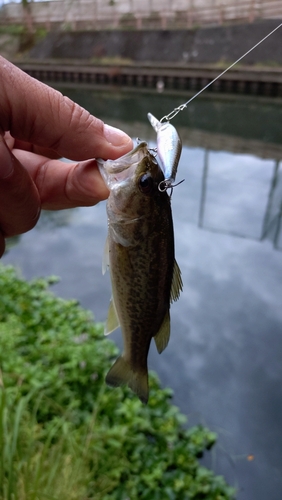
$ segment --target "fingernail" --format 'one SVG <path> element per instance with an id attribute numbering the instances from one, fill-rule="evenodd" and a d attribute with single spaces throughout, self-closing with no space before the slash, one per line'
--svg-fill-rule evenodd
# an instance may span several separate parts
<path id="1" fill-rule="evenodd" d="M 106 124 L 104 126 L 104 135 L 107 141 L 114 146 L 123 146 L 130 142 L 131 138 L 125 133 L 121 130 Z"/>
<path id="2" fill-rule="evenodd" d="M 12 173 L 14 169 L 13 157 L 11 155 L 10 151 L 7 146 L 2 136 L 0 134 L 0 179 L 4 179 L 10 176 Z"/>

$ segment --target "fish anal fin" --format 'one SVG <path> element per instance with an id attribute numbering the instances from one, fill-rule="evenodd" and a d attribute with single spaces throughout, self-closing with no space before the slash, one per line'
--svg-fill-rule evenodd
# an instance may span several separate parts
<path id="1" fill-rule="evenodd" d="M 162 352 L 166 347 L 169 341 L 170 335 L 170 318 L 169 311 L 167 311 L 161 326 L 158 332 L 157 333 L 154 337 L 155 343 L 159 354 L 163 353 Z"/>
<path id="2" fill-rule="evenodd" d="M 120 326 L 119 320 L 117 314 L 113 298 L 112 298 L 109 306 L 107 319 L 105 324 L 104 335 L 108 335 L 111 333 Z"/>
<path id="3" fill-rule="evenodd" d="M 170 300 L 171 304 L 174 301 L 178 300 L 178 299 L 183 288 L 183 284 L 181 276 L 181 271 L 175 259 L 174 263 L 173 276 L 171 287 L 171 291 Z"/>
<path id="4" fill-rule="evenodd" d="M 124 385 L 128 385 L 132 390 L 139 398 L 145 405 L 148 401 L 149 394 L 148 381 L 148 374 L 147 369 L 143 371 L 133 371 L 129 364 L 122 355 L 120 356 L 111 368 L 106 376 L 106 382 L 108 385 L 116 387 Z"/>

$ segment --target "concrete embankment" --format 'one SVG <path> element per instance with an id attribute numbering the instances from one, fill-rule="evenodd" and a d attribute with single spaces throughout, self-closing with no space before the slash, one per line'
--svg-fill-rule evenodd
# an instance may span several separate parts
<path id="1" fill-rule="evenodd" d="M 34 47 L 29 54 L 32 59 L 81 59 L 96 60 L 120 58 L 132 62 L 180 63 L 185 65 L 189 63 L 210 64 L 233 62 L 280 24 L 278 20 L 265 20 L 257 23 L 214 27 L 189 30 L 142 30 L 124 31 L 120 30 L 102 31 L 68 32 L 50 32 L 45 39 Z M 249 65 L 259 64 L 268 65 L 282 65 L 282 27 L 266 41 L 258 47 L 244 59 L 244 64 Z"/>
<path id="2" fill-rule="evenodd" d="M 232 62 L 238 58 L 280 24 L 278 20 L 268 20 L 257 23 L 203 28 L 193 30 L 149 31 L 97 31 L 75 32 L 51 32 L 29 52 L 28 60 L 18 62 L 19 66 L 33 76 L 47 82 L 81 82 L 95 86 L 124 86 L 128 88 L 154 88 L 159 84 L 166 89 L 191 91 L 195 92 L 207 84 Z M 282 96 L 282 27 L 249 54 L 241 63 L 227 73 L 210 88 L 214 91 L 233 93 L 242 93 L 273 96 Z"/>
<path id="3" fill-rule="evenodd" d="M 123 87 L 129 89 L 142 89 L 176 90 L 196 92 L 204 87 L 216 77 L 221 71 L 219 67 L 192 64 L 186 67 L 175 65 L 132 64 L 128 65 L 120 64 L 71 64 L 64 61 L 56 62 L 50 60 L 43 63 L 25 62 L 18 62 L 18 66 L 30 75 L 42 81 L 52 83 L 61 83 L 84 84 L 99 88 Z M 229 71 L 213 84 L 207 91 L 213 92 L 234 93 L 282 97 L 282 68 L 266 68 L 239 67 Z"/>

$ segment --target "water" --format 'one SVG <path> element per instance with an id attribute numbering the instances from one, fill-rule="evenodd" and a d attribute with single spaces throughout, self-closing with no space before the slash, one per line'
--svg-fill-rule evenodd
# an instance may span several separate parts
<path id="1" fill-rule="evenodd" d="M 169 345 L 160 357 L 152 344 L 148 365 L 159 374 L 163 385 L 172 387 L 175 392 L 174 401 L 189 418 L 190 424 L 204 423 L 219 434 L 219 441 L 213 451 L 204 459 L 205 463 L 238 488 L 238 500 L 280 500 L 282 488 L 282 261 L 282 161 L 282 104 L 243 98 L 218 100 L 209 96 L 198 99 L 173 121 L 183 139 L 184 145 L 177 180 L 186 179 L 184 183 L 175 188 L 172 201 L 174 218 L 177 259 L 182 271 L 184 290 L 178 302 L 172 306 L 172 333 Z M 83 306 L 92 310 L 98 320 L 105 320 L 110 294 L 109 276 L 101 276 L 101 263 L 106 230 L 105 203 L 92 207 L 43 214 L 36 228 L 16 240 L 2 261 L 19 266 L 26 278 L 41 275 L 59 274 L 62 280 L 53 290 L 61 296 L 78 298 Z M 64 89 L 65 93 L 108 122 L 114 124 L 154 145 L 155 133 L 145 118 L 148 110 L 159 118 L 183 101 L 183 97 L 145 94 L 109 94 L 82 89 Z M 121 347 L 121 336 L 119 330 L 111 336 Z"/>

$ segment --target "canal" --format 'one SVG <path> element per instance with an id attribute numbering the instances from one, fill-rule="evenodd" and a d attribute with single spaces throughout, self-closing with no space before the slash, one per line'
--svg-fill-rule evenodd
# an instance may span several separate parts
<path id="1" fill-rule="evenodd" d="M 204 459 L 205 464 L 224 476 L 228 482 L 238 488 L 238 500 L 280 500 L 282 487 L 282 208 L 282 103 L 264 99 L 241 97 L 220 99 L 209 96 L 197 99 L 173 120 L 183 140 L 183 151 L 176 180 L 186 179 L 173 191 L 172 202 L 175 230 L 176 256 L 182 272 L 184 289 L 178 302 L 171 306 L 172 326 L 170 343 L 160 357 L 152 344 L 148 366 L 159 374 L 162 385 L 174 389 L 174 401 L 188 417 L 190 425 L 201 422 L 217 432 L 219 440 L 216 446 Z M 18 266 L 25 278 L 54 274 L 62 279 L 53 289 L 59 296 L 77 298 L 83 306 L 92 310 L 98 321 L 105 321 L 111 292 L 109 276 L 101 276 L 101 261 L 107 229 L 105 202 L 95 207 L 43 213 L 36 228 L 12 241 L 2 261 Z M 159 118 L 186 100 L 185 96 L 153 93 L 99 92 L 79 87 L 60 89 L 103 120 L 125 130 L 133 137 L 138 137 L 155 147 L 155 133 L 146 119 L 148 110 Z M 121 348 L 121 334 L 118 330 L 111 336 Z"/>

